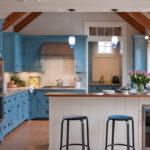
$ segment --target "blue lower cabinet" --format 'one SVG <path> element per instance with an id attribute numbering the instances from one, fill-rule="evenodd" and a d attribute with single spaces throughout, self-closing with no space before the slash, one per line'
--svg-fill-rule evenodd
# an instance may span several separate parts
<path id="1" fill-rule="evenodd" d="M 29 118 L 28 107 L 29 96 L 28 91 L 24 91 L 26 92 L 21 92 L 17 94 L 11 95 L 4 98 L 4 120 L 1 122 L 0 127 L 0 141 L 1 143 L 3 139 L 5 135 L 6 135 L 22 123 Z"/>
<path id="2" fill-rule="evenodd" d="M 2 134 L 2 123 L 0 123 L 0 140 L 1 142 L 3 137 Z"/>

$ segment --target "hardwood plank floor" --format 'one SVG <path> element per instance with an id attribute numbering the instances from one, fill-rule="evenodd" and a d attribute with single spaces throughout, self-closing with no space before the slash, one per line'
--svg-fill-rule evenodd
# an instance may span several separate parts
<path id="1" fill-rule="evenodd" d="M 0 143 L 0 150 L 48 150 L 48 146 L 49 140 L 48 141 L 49 135 L 49 121 L 27 121 L 24 123 L 9 134 L 5 137 L 3 143 Z"/>

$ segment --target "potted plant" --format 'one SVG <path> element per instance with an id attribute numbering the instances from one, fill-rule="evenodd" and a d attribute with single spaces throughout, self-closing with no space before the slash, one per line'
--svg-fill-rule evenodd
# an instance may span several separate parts
<path id="1" fill-rule="evenodd" d="M 114 83 L 118 84 L 119 82 L 120 84 L 120 80 L 119 76 L 112 76 L 111 82 Z"/>
<path id="2" fill-rule="evenodd" d="M 144 89 L 144 87 L 148 82 L 149 84 L 150 78 L 149 79 L 150 73 L 139 71 L 132 71 L 134 72 L 130 72 L 129 75 L 132 82 L 132 83 L 136 84 L 136 86 L 138 94 L 139 94 L 143 93 Z"/>

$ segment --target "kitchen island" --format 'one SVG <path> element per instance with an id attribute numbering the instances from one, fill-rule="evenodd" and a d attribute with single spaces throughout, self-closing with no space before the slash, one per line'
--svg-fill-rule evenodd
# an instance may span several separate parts
<path id="1" fill-rule="evenodd" d="M 121 94 L 105 95 L 100 95 L 99 93 L 87 94 L 62 93 L 48 93 L 44 95 L 50 97 L 50 125 L 49 136 L 50 134 L 49 143 L 49 150 L 58 150 L 60 142 L 60 127 L 63 116 L 72 114 L 83 115 L 88 116 L 89 121 L 90 143 L 91 150 L 104 150 L 105 142 L 105 135 L 106 123 L 108 116 L 117 114 L 128 115 L 132 116 L 134 118 L 135 128 L 135 145 L 137 150 L 142 150 L 142 105 L 150 105 L 150 95 L 125 95 Z M 115 132 L 115 141 L 118 143 L 126 143 L 126 127 L 124 122 L 117 122 Z M 71 124 L 70 139 L 70 143 L 74 143 L 81 142 L 81 135 L 80 122 L 76 121 Z M 81 149 L 78 147 L 72 147 L 69 149 L 77 150 Z M 120 147 L 118 146 L 114 149 L 126 149 L 126 147 Z M 110 124 L 109 141 L 110 143 L 111 131 L 111 126 Z M 64 136 L 64 145 L 66 138 Z M 66 131 L 63 132 L 66 133 Z"/>

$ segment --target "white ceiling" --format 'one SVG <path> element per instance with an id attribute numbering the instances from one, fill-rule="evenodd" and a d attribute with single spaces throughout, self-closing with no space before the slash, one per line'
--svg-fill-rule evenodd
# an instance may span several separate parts
<path id="1" fill-rule="evenodd" d="M 149 12 L 150 12 L 150 0 L 0 0 L 0 12 L 10 12 L 17 11 L 15 12 L 24 11 L 29 12 L 33 11 L 52 12 L 64 12 L 68 10 L 68 8 L 74 8 L 79 12 L 111 12 L 109 11 L 113 8 L 118 8 L 120 12 L 121 11 L 126 11 L 124 12 L 130 11 Z"/>

